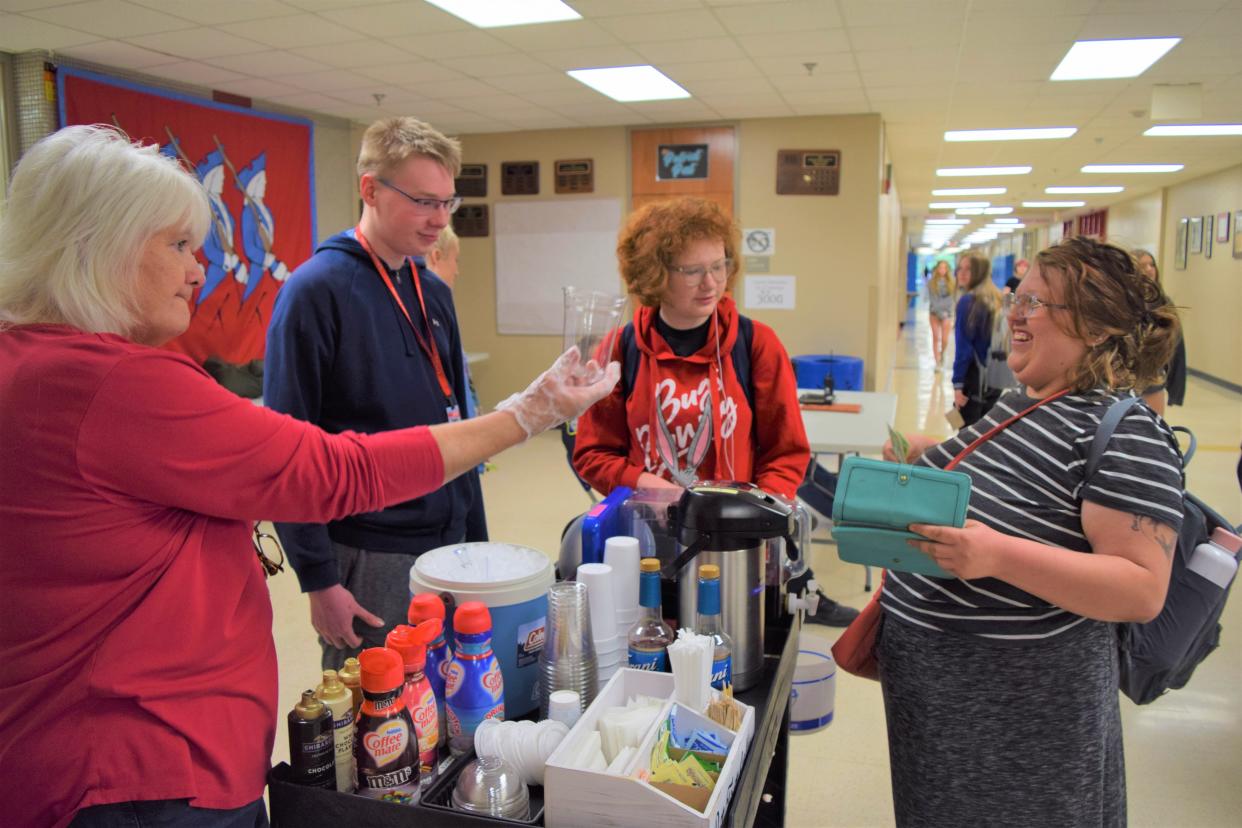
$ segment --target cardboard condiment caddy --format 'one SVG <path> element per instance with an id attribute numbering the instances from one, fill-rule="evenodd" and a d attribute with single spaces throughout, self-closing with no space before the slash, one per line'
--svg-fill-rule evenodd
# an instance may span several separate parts
<path id="1" fill-rule="evenodd" d="M 618 670 L 546 762 L 544 791 L 546 828 L 623 828 L 640 822 L 646 828 L 717 828 L 721 825 L 753 736 L 755 725 L 755 708 L 738 702 L 744 712 L 740 729 L 734 734 L 715 786 L 709 791 L 675 791 L 681 798 L 634 776 L 641 769 L 650 770 L 650 758 L 661 723 L 667 720 L 673 704 L 674 685 L 672 674 L 626 669 Z M 635 755 L 621 776 L 586 770 L 567 764 L 565 758 L 572 755 L 571 747 L 597 729 L 597 721 L 607 708 L 624 706 L 629 698 L 638 694 L 666 700 L 660 713 L 646 732 Z M 681 799 L 703 804 L 699 809 Z M 716 729 L 726 732 L 722 726 L 714 725 Z"/>

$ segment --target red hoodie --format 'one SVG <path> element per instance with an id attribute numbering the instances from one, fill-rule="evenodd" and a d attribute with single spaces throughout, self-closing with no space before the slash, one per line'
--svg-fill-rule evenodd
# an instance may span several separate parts
<path id="1" fill-rule="evenodd" d="M 751 348 L 751 378 L 758 415 L 755 419 L 730 357 L 739 330 L 736 304 L 726 295 L 718 304 L 705 346 L 695 354 L 677 357 L 655 327 L 656 308 L 640 307 L 635 316 L 635 343 L 641 355 L 628 400 L 620 384 L 579 419 L 573 462 L 578 475 L 605 495 L 618 486 L 635 487 L 640 474 L 646 471 L 672 481 L 672 473 L 661 460 L 656 445 L 658 434 L 657 404 L 678 449 L 678 462 L 685 468 L 691 440 L 703 416 L 702 401 L 709 388 L 720 401 L 710 413 L 712 444 L 696 473 L 699 480 L 750 481 L 768 491 L 791 498 L 803 480 L 811 455 L 799 409 L 795 373 L 786 351 L 770 327 L 754 321 Z M 624 363 L 619 336 L 612 357 Z"/>

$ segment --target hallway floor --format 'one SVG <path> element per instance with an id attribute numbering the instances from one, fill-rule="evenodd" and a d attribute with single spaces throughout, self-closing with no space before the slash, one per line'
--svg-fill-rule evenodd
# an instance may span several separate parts
<path id="1" fill-rule="evenodd" d="M 1237 825 L 1242 809 L 1242 791 L 1235 766 L 1242 753 L 1242 707 L 1233 698 L 1242 684 L 1242 599 L 1235 597 L 1225 614 L 1223 646 L 1202 665 L 1189 686 L 1141 709 L 1122 699 L 1126 746 L 1130 825 L 1188 828 Z M 787 814 L 788 826 L 885 826 L 893 823 L 883 709 L 878 684 L 838 673 L 835 719 L 824 731 L 792 737 Z M 483 480 L 491 537 L 540 549 L 555 559 L 564 523 L 591 504 L 567 467 L 559 437 L 551 432 L 500 456 Z M 1242 498 L 1234 473 L 1242 427 L 1242 397 L 1191 376 L 1184 407 L 1170 409 L 1169 422 L 1190 427 L 1198 437 L 1199 450 L 1188 472 L 1188 488 L 1233 520 L 1242 519 Z M 953 396 L 948 372 L 934 372 L 925 312 L 918 310 L 903 331 L 895 373 L 881 389 L 896 391 L 898 398 L 897 429 L 947 437 L 951 430 L 943 415 Z M 303 690 L 319 682 L 319 652 L 309 621 L 308 604 L 291 572 L 271 580 L 280 671 L 280 722 L 272 761 L 281 761 L 289 755 L 283 717 Z M 832 546 L 815 546 L 814 568 L 830 596 L 859 608 L 868 600 L 861 567 L 840 562 Z M 812 626 L 811 631 L 833 638 L 840 630 Z"/>

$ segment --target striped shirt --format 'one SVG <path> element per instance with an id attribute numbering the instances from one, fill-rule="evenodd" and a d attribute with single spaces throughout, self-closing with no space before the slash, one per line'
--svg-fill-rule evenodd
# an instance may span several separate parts
<path id="1" fill-rule="evenodd" d="M 1068 395 L 1038 408 L 979 446 L 955 468 L 970 475 L 972 487 L 968 516 L 1000 532 L 1075 551 L 1091 552 L 1081 524 L 1081 504 L 1085 500 L 1125 513 L 1144 515 L 1180 531 L 1184 484 L 1180 452 L 1170 428 L 1145 405 L 1134 405 L 1116 429 L 1091 481 L 1085 480 L 1085 466 L 1099 421 L 1119 395 L 1099 390 L 1078 395 Z M 907 622 L 935 630 L 981 636 L 1004 644 L 1050 638 L 1076 628 L 1084 619 L 998 579 L 943 579 L 889 570 L 881 596 L 882 609 Z M 941 468 L 986 430 L 1034 404 L 1035 400 L 1016 390 L 1006 392 L 988 415 L 952 438 L 926 451 L 918 463 Z"/>

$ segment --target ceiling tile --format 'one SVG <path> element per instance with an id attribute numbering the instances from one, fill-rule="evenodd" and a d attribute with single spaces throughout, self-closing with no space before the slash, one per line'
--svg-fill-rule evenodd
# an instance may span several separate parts
<path id="1" fill-rule="evenodd" d="M 429 84 L 426 92 L 429 97 L 441 100 L 446 100 L 496 94 L 499 90 L 484 82 L 469 77 L 455 80 L 451 80 Z"/>
<path id="2" fill-rule="evenodd" d="M 354 41 L 359 38 L 359 34 L 337 23 L 310 13 L 303 13 L 268 20 L 222 24 L 218 28 L 236 35 L 258 41 L 273 48 L 284 49 Z"/>
<path id="3" fill-rule="evenodd" d="M 67 0 L 0 0 L 0 12 L 21 12 L 48 7 L 65 5 Z"/>
<path id="4" fill-rule="evenodd" d="M 889 25 L 897 19 L 911 24 L 942 21 L 948 18 L 961 18 L 969 6 L 973 12 L 975 7 L 983 5 L 978 3 L 971 4 L 964 0 L 924 0 L 920 2 L 904 2 L 900 0 L 836 0 L 847 27 L 852 27 Z M 1078 2 L 1081 0 L 1066 0 L 1066 2 Z M 987 0 L 990 4 L 996 0 Z"/>
<path id="5" fill-rule="evenodd" d="M 746 53 L 753 57 L 776 57 L 801 52 L 824 52 L 828 53 L 841 52 L 848 52 L 850 48 L 843 29 L 806 31 L 778 34 L 737 35 L 737 39 Z"/>
<path id="6" fill-rule="evenodd" d="M 455 57 L 469 57 L 481 55 L 514 54 L 513 47 L 482 30 L 474 29 L 467 31 L 456 31 L 437 33 L 433 36 L 411 35 L 387 38 L 387 42 L 409 53 L 410 57 L 418 56 L 423 58 L 436 59 Z"/>
<path id="7" fill-rule="evenodd" d="M 539 92 L 566 92 L 582 90 L 588 88 L 563 72 L 547 70 L 536 74 L 508 76 L 490 78 L 488 82 L 494 86 L 505 91 L 518 93 L 528 97 L 530 93 Z"/>
<path id="8" fill-rule="evenodd" d="M 137 70 L 141 70 L 165 64 L 176 62 L 177 58 L 138 47 L 122 41 L 106 40 L 59 49 L 58 52 L 74 58 L 106 66 Z"/>
<path id="9" fill-rule="evenodd" d="M 286 4 L 303 10 L 319 12 L 331 10 L 346 9 L 363 6 L 375 6 L 375 0 L 281 0 Z"/>
<path id="10" fill-rule="evenodd" d="M 539 57 L 552 67 L 567 70 L 578 68 L 589 68 L 619 66 L 641 65 L 647 62 L 641 55 L 630 49 L 622 47 L 601 47 L 597 48 L 577 48 L 562 50 L 551 50 L 540 53 Z"/>
<path id="11" fill-rule="evenodd" d="M 868 114 L 873 112 L 864 100 L 851 100 L 850 101 L 819 103 L 811 102 L 803 104 L 789 104 L 795 115 L 809 116 L 820 115 L 841 115 Z"/>
<path id="12" fill-rule="evenodd" d="M 637 102 L 629 104 L 631 109 L 655 121 L 700 120 L 717 118 L 717 113 L 704 103 L 691 99 L 665 101 Z"/>
<path id="13" fill-rule="evenodd" d="M 54 50 L 76 45 L 84 44 L 101 40 L 99 36 L 18 15 L 0 14 L 0 50 L 18 52 L 36 49 L 47 49 Z"/>
<path id="14" fill-rule="evenodd" d="M 209 27 L 198 27 L 184 30 L 127 38 L 129 43 L 185 59 L 200 60 L 252 53 L 264 50 L 263 44 Z"/>
<path id="15" fill-rule="evenodd" d="M 762 75 L 752 61 L 744 58 L 710 61 L 681 64 L 666 67 L 666 74 L 676 81 L 692 81 L 702 79 L 714 80 L 736 78 L 761 78 Z"/>
<path id="16" fill-rule="evenodd" d="M 1184 36 L 1195 32 L 1211 15 L 1209 11 L 1194 11 L 1178 7 L 1175 11 L 1167 10 L 1163 13 L 1105 15 L 1093 14 L 1088 17 L 1078 34 L 1078 39 L 1100 39 Z M 1173 49 L 1180 48 L 1180 44 Z"/>
<path id="17" fill-rule="evenodd" d="M 453 31 L 463 31 L 471 29 L 471 25 L 460 19 L 423 2 L 394 2 L 341 9 L 327 9 L 319 11 L 322 16 L 352 30 L 380 38 L 397 37 L 407 35 L 425 35 Z"/>
<path id="18" fill-rule="evenodd" d="M 578 126 L 578 122 L 558 113 L 538 110 L 527 113 L 507 113 L 505 117 L 506 121 L 515 127 L 528 130 L 572 128 Z"/>
<path id="19" fill-rule="evenodd" d="M 802 0 L 798 2 L 778 2 L 729 6 L 715 9 L 715 14 L 730 32 L 740 35 L 804 31 L 810 29 L 841 28 L 843 22 L 834 4 L 815 0 Z"/>
<path id="20" fill-rule="evenodd" d="M 602 18 L 597 24 L 626 42 L 670 40 L 682 40 L 725 35 L 725 30 L 712 14 L 706 10 L 701 9 Z"/>
<path id="21" fill-rule="evenodd" d="M 794 115 L 793 110 L 786 104 L 780 101 L 756 101 L 751 103 L 735 101 L 716 101 L 712 102 L 713 109 L 723 118 L 733 119 L 780 117 Z"/>
<path id="22" fill-rule="evenodd" d="M 573 8 L 585 18 L 591 19 L 605 17 L 635 15 L 674 10 L 702 8 L 701 0 L 625 0 L 621 2 L 614 0 L 570 0 Z"/>
<path id="23" fill-rule="evenodd" d="M 540 108 L 530 101 L 516 95 L 508 94 L 489 94 L 460 99 L 459 108 L 471 111 L 483 113 L 494 112 L 499 117 L 507 119 L 509 113 L 515 111 L 527 111 Z"/>
<path id="24" fill-rule="evenodd" d="M 282 77 L 281 81 L 307 91 L 319 91 L 327 93 L 352 89 L 371 89 L 377 86 L 374 79 L 357 73 L 336 69 L 330 69 L 316 72 L 287 75 Z"/>
<path id="25" fill-rule="evenodd" d="M 269 51 L 215 58 L 204 61 L 215 66 L 258 77 L 279 77 L 285 75 L 301 74 L 330 69 L 326 64 L 288 52 L 273 50 Z"/>
<path id="26" fill-rule="evenodd" d="M 277 81 L 265 78 L 242 77 L 232 80 L 220 82 L 216 88 L 229 92 L 253 98 L 270 99 L 275 96 L 298 94 L 301 90 L 296 87 Z"/>
<path id="27" fill-rule="evenodd" d="M 740 100 L 752 99 L 757 96 L 774 94 L 774 87 L 767 79 L 759 77 L 748 77 L 746 78 L 712 78 L 698 79 L 686 83 L 685 87 L 697 98 L 704 99 L 711 97 L 721 99 L 734 96 Z"/>
<path id="28" fill-rule="evenodd" d="M 849 43 L 855 51 L 883 51 L 897 49 L 917 49 L 927 51 L 932 60 L 947 61 L 955 57 L 962 39 L 961 22 L 950 22 L 943 25 L 931 28 L 905 25 L 850 28 L 848 32 Z"/>
<path id="29" fill-rule="evenodd" d="M 864 92 L 859 75 L 853 71 L 848 73 L 817 74 L 810 76 L 802 76 L 790 75 L 771 79 L 771 84 L 783 92 L 802 93 L 827 92 L 838 95 L 840 90 L 849 89 L 853 94 L 860 95 Z"/>
<path id="30" fill-rule="evenodd" d="M 300 9 L 278 0 L 211 0 L 207 2 L 200 0 L 129 0 L 135 4 L 161 11 L 201 24 L 209 25 L 250 20 L 258 20 L 285 15 L 297 14 Z"/>
<path id="31" fill-rule="evenodd" d="M 161 77 L 169 78 L 186 83 L 211 87 L 219 82 L 237 79 L 244 77 L 239 73 L 216 66 L 194 61 L 182 61 L 158 66 L 158 73 Z"/>
<path id="32" fill-rule="evenodd" d="M 482 78 L 511 76 L 515 74 L 537 74 L 545 71 L 549 68 L 545 63 L 523 54 L 508 54 L 502 55 L 443 58 L 439 62 L 469 77 Z"/>
<path id="33" fill-rule="evenodd" d="M 28 16 L 56 24 L 88 31 L 100 36 L 114 38 L 125 38 L 157 32 L 191 28 L 195 23 L 122 0 L 89 0 L 85 2 L 30 11 Z"/>
<path id="34" fill-rule="evenodd" d="M 739 55 L 739 45 L 731 38 L 725 37 L 671 41 L 643 42 L 631 44 L 632 48 L 650 62 L 661 65 L 730 58 Z"/>
<path id="35" fill-rule="evenodd" d="M 784 56 L 764 57 L 753 58 L 753 61 L 765 75 L 772 78 L 788 75 L 798 75 L 845 72 L 855 72 L 857 68 L 853 53 L 792 53 Z M 814 64 L 808 70 L 807 63 Z"/>
<path id="36" fill-rule="evenodd" d="M 521 92 L 522 97 L 539 106 L 561 108 L 579 104 L 589 104 L 597 102 L 600 94 L 580 84 L 576 84 L 577 89 L 570 89 Z"/>
<path id="37" fill-rule="evenodd" d="M 406 50 L 382 41 L 370 39 L 289 49 L 292 53 L 339 68 L 354 68 L 371 65 L 378 65 L 405 62 L 414 58 L 413 54 Z"/>
<path id="38" fill-rule="evenodd" d="M 620 45 L 616 36 L 597 23 L 587 20 L 573 20 L 532 25 L 492 28 L 489 33 L 498 40 L 502 41 L 513 47 L 527 51 L 562 48 L 565 44 L 574 44 L 581 47 L 606 45 L 613 46 Z"/>
<path id="39" fill-rule="evenodd" d="M 400 85 L 415 84 L 426 84 L 431 86 L 444 81 L 462 79 L 461 73 L 433 61 L 416 61 L 401 63 L 362 67 L 356 69 L 359 73 L 375 79 Z"/>

